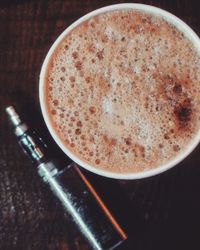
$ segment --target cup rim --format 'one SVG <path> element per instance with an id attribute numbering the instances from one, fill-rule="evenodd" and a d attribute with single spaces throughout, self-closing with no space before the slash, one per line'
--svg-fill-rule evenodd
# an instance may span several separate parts
<path id="1" fill-rule="evenodd" d="M 89 19 L 94 16 L 104 13 L 116 10 L 122 10 L 126 9 L 133 10 L 140 10 L 151 14 L 155 14 L 160 16 L 174 25 L 183 32 L 186 37 L 188 37 L 199 52 L 200 54 L 200 40 L 196 33 L 184 22 L 180 19 L 174 15 L 167 11 L 160 8 L 149 5 L 144 4 L 130 3 L 124 3 L 118 4 L 111 5 L 97 9 L 81 17 L 70 25 L 59 35 L 50 48 L 43 62 L 39 78 L 39 98 L 41 110 L 47 127 L 51 135 L 55 141 L 65 154 L 75 162 L 82 167 L 89 171 L 102 176 L 115 179 L 122 179 L 127 180 L 140 179 L 150 177 L 159 174 L 168 170 L 175 166 L 182 161 L 196 148 L 200 141 L 200 129 L 186 148 L 178 155 L 174 158 L 168 162 L 162 165 L 152 169 L 140 172 L 126 173 L 120 173 L 108 171 L 103 169 L 99 169 L 81 160 L 72 153 L 67 148 L 58 136 L 53 128 L 52 123 L 50 120 L 45 103 L 45 96 L 44 94 L 46 69 L 49 61 L 53 53 L 57 47 L 66 35 L 77 26 L 81 23 Z"/>

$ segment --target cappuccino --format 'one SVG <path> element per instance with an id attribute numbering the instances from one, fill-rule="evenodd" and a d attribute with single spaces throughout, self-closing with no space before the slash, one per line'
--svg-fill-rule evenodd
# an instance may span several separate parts
<path id="1" fill-rule="evenodd" d="M 112 11 L 95 16 L 80 24 L 64 37 L 50 58 L 45 78 L 45 103 L 53 129 L 68 150 L 82 161 L 92 166 L 112 172 L 123 173 L 141 172 L 155 168 L 168 162 L 180 154 L 193 139 L 200 127 L 200 57 L 199 53 L 190 40 L 178 29 L 158 15 L 153 15 L 137 10 Z"/>

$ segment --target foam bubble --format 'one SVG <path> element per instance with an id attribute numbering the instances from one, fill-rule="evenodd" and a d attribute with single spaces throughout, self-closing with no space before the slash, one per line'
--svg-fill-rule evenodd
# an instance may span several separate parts
<path id="1" fill-rule="evenodd" d="M 78 121 L 77 124 L 78 127 L 82 127 L 82 122 L 80 121 Z"/>
<path id="2" fill-rule="evenodd" d="M 75 117 L 71 117 L 70 119 L 72 122 L 76 121 L 76 118 Z"/>
<path id="3" fill-rule="evenodd" d="M 52 115 L 56 115 L 57 111 L 56 113 L 56 110 L 53 109 L 51 112 Z"/>
<path id="4" fill-rule="evenodd" d="M 98 166 L 99 165 L 101 161 L 99 160 L 101 159 L 96 159 L 95 162 Z"/>
<path id="5" fill-rule="evenodd" d="M 66 70 L 66 68 L 62 66 L 61 69 L 62 72 L 65 72 Z"/>
<path id="6" fill-rule="evenodd" d="M 75 131 L 76 136 L 77 135 L 80 135 L 81 133 L 81 129 L 77 128 Z"/>
<path id="7" fill-rule="evenodd" d="M 54 101 L 53 99 L 53 102 L 54 106 L 58 106 L 59 102 L 56 98 Z"/>
<path id="8" fill-rule="evenodd" d="M 70 82 L 74 83 L 75 81 L 75 77 L 74 76 L 70 76 L 69 78 Z"/>
<path id="9" fill-rule="evenodd" d="M 96 108 L 94 106 L 90 106 L 89 109 L 90 113 L 93 114 L 96 112 Z"/>

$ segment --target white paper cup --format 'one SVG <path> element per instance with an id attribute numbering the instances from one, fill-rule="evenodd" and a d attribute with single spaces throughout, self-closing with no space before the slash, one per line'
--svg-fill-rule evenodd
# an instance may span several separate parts
<path id="1" fill-rule="evenodd" d="M 141 172 L 133 173 L 120 173 L 112 172 L 100 169 L 93 166 L 84 162 L 75 155 L 69 151 L 67 147 L 63 143 L 54 129 L 50 121 L 48 114 L 47 108 L 45 104 L 45 76 L 47 69 L 48 64 L 51 57 L 57 47 L 64 37 L 72 30 L 81 23 L 85 21 L 94 16 L 111 11 L 116 10 L 122 10 L 126 9 L 133 10 L 140 10 L 150 14 L 154 14 L 159 15 L 179 29 L 189 38 L 200 53 L 200 39 L 196 34 L 188 25 L 178 18 L 172 14 L 159 8 L 142 4 L 126 3 L 124 4 L 118 4 L 105 7 L 98 9 L 87 14 L 82 17 L 69 26 L 63 33 L 59 36 L 51 47 L 43 63 L 40 75 L 39 88 L 39 95 L 41 108 L 44 119 L 49 130 L 51 134 L 55 141 L 67 156 L 69 156 L 71 159 L 82 167 L 94 173 L 107 177 L 118 179 L 137 179 L 144 178 L 156 175 L 161 173 L 171 168 L 176 165 L 188 156 L 194 149 L 198 144 L 200 140 L 200 129 L 194 138 L 187 147 L 184 151 L 167 163 L 153 169 Z"/>

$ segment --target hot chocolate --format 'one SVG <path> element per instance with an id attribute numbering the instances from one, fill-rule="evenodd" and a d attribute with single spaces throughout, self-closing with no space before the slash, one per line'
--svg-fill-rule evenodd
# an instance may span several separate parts
<path id="1" fill-rule="evenodd" d="M 155 168 L 169 161 L 181 153 L 192 140 L 200 126 L 199 102 L 200 98 L 200 56 L 190 40 L 180 31 L 161 17 L 134 10 L 123 10 L 107 12 L 91 18 L 78 26 L 65 36 L 50 59 L 45 79 L 45 101 L 53 128 L 68 150 L 81 160 L 97 168 L 119 173 L 139 172 Z"/>

